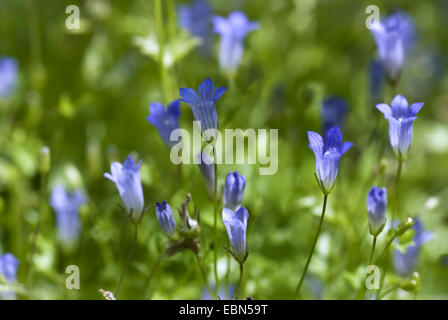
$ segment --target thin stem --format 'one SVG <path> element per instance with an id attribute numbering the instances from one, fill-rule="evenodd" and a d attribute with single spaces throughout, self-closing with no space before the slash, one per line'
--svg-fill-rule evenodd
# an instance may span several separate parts
<path id="1" fill-rule="evenodd" d="M 161 0 L 154 0 L 154 11 L 157 30 L 157 34 L 159 50 L 159 57 L 160 72 L 165 102 L 168 102 L 170 94 L 170 86 L 169 82 L 167 69 L 164 62 L 165 50 L 165 34 L 164 30 L 163 17 L 162 4 Z"/>
<path id="2" fill-rule="evenodd" d="M 400 287 L 397 285 L 396 285 L 392 287 L 387 290 L 378 297 L 378 300 L 381 300 L 382 299 L 387 295 L 398 288 Z"/>
<path id="3" fill-rule="evenodd" d="M 395 236 L 391 238 L 387 243 L 379 257 L 375 262 L 377 262 L 374 264 L 378 264 L 379 261 L 381 261 L 387 251 L 387 250 L 392 243 L 395 238 Z"/>
<path id="4" fill-rule="evenodd" d="M 376 246 L 377 236 L 374 236 L 373 238 L 371 251 L 369 259 L 368 266 L 372 265 L 375 249 Z M 359 297 L 359 299 L 363 299 L 364 296 L 366 291 L 366 285 L 363 283 L 361 287 L 362 288 Z"/>
<path id="5" fill-rule="evenodd" d="M 131 258 L 133 254 L 134 248 L 136 243 L 138 230 L 138 226 L 137 224 L 133 224 L 134 228 L 134 235 L 132 243 L 130 248 L 129 253 L 126 260 L 125 265 L 116 289 L 115 292 L 115 297 L 118 297 L 119 290 L 120 288 L 125 275 Z"/>
<path id="6" fill-rule="evenodd" d="M 310 263 L 319 237 L 324 218 L 326 210 L 328 195 L 329 194 L 324 194 L 324 199 L 323 204 L 322 211 L 318 227 L 313 243 L 312 247 L 307 260 L 305 267 L 303 271 L 299 282 L 294 294 L 295 296 L 299 293 Z"/>
<path id="7" fill-rule="evenodd" d="M 394 221 L 398 214 L 399 200 L 399 187 L 401 174 L 402 168 L 403 160 L 399 159 L 398 162 L 397 170 L 395 178 L 395 185 L 394 183 L 395 191 L 395 201 L 394 205 L 395 207 L 393 211 L 393 215 L 392 220 Z"/>
<path id="8" fill-rule="evenodd" d="M 215 300 L 217 299 L 217 297 L 215 293 L 214 293 L 209 284 L 207 278 L 203 263 L 199 255 L 196 255 L 199 267 L 205 284 L 211 298 Z"/>
<path id="9" fill-rule="evenodd" d="M 232 298 L 233 300 L 234 298 L 236 299 L 238 298 L 239 292 L 241 288 L 241 286 L 243 275 L 244 268 L 243 267 L 243 263 L 239 263 L 240 269 L 240 275 L 237 287 L 235 290 L 233 295 Z"/>
<path id="10" fill-rule="evenodd" d="M 216 153 L 216 145 L 214 142 L 213 146 L 214 166 L 214 218 L 213 223 L 214 251 L 214 268 L 215 280 L 216 292 L 219 292 L 219 280 L 217 266 L 217 252 L 218 248 L 217 237 L 217 226 L 218 204 L 218 168 L 216 158 L 217 160 Z"/>
<path id="11" fill-rule="evenodd" d="M 159 266 L 161 262 L 165 256 L 166 255 L 166 251 L 163 251 L 159 256 L 156 261 L 148 277 L 145 282 L 145 284 L 142 291 L 142 295 L 146 292 L 150 284 L 153 277 L 158 269 Z M 151 295 L 152 294 L 149 294 L 148 299 L 150 299 Z"/>

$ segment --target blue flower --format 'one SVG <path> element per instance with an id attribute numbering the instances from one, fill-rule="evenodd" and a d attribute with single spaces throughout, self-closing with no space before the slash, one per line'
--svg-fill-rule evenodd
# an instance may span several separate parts
<path id="1" fill-rule="evenodd" d="M 0 98 L 5 98 L 9 97 L 13 90 L 17 82 L 18 64 L 17 60 L 13 58 L 6 57 L 0 59 Z"/>
<path id="2" fill-rule="evenodd" d="M 50 204 L 56 212 L 56 216 L 59 240 L 63 245 L 70 246 L 78 239 L 81 227 L 79 219 L 79 209 L 86 201 L 84 193 L 80 190 L 77 190 L 70 194 L 61 186 L 56 186 L 53 190 L 51 195 Z"/>
<path id="3" fill-rule="evenodd" d="M 321 137 L 317 132 L 308 131 L 309 146 L 315 155 L 316 163 L 316 171 L 322 191 L 327 195 L 332 189 L 337 176 L 340 157 L 351 148 L 353 144 L 352 142 L 348 142 L 342 143 L 342 135 L 340 130 L 338 127 L 334 127 L 327 132 L 325 138 L 325 143 Z"/>
<path id="4" fill-rule="evenodd" d="M 256 22 L 250 22 L 244 13 L 239 11 L 237 11 L 230 14 L 227 19 L 223 17 L 217 16 L 213 17 L 214 29 L 216 33 L 220 34 L 221 38 L 219 53 L 219 62 L 222 69 L 230 74 L 234 74 L 239 66 L 242 58 L 244 49 L 243 44 L 244 39 L 248 33 L 258 28 L 259 24 Z"/>
<path id="5" fill-rule="evenodd" d="M 377 103 L 381 100 L 384 87 L 384 83 L 385 77 L 384 70 L 380 61 L 376 60 L 373 60 L 370 65 L 369 68 L 369 77 L 370 93 L 371 99 L 373 103 Z"/>
<path id="6" fill-rule="evenodd" d="M 374 236 L 377 236 L 383 229 L 386 222 L 387 195 L 386 187 L 380 189 L 374 185 L 371 189 L 367 197 L 367 209 L 370 233 Z"/>
<path id="7" fill-rule="evenodd" d="M 238 209 L 241 204 L 244 191 L 246 185 L 246 181 L 244 176 L 235 171 L 236 172 L 229 172 L 226 178 L 224 191 L 223 194 L 223 202 L 225 207 L 229 208 L 234 211 Z"/>
<path id="8" fill-rule="evenodd" d="M 202 151 L 198 156 L 199 160 L 199 165 L 202 176 L 203 176 L 207 191 L 210 197 L 214 197 L 214 181 L 215 177 L 214 172 L 214 168 L 213 161 L 206 152 Z"/>
<path id="9" fill-rule="evenodd" d="M 204 50 L 209 50 L 211 43 L 211 9 L 206 0 L 196 0 L 190 5 L 180 5 L 178 9 L 178 15 L 179 23 L 180 27 L 186 29 L 193 35 L 198 37 L 202 39 L 202 45 L 201 45 Z"/>
<path id="10" fill-rule="evenodd" d="M 414 28 L 412 20 L 408 15 L 402 12 L 396 12 L 383 21 L 372 27 L 371 31 L 374 37 L 377 47 L 380 59 L 386 73 L 387 78 L 390 82 L 395 83 L 398 81 L 404 61 L 414 42 Z"/>
<path id="11" fill-rule="evenodd" d="M 385 117 L 389 122 L 389 133 L 390 143 L 395 154 L 400 160 L 404 160 L 408 154 L 413 134 L 413 123 L 417 118 L 416 116 L 425 103 L 414 103 L 408 109 L 408 102 L 402 95 L 398 95 L 391 101 L 391 107 L 386 104 L 379 104 L 375 107 L 383 113 Z"/>
<path id="12" fill-rule="evenodd" d="M 221 300 L 231 300 L 236 289 L 235 285 L 229 284 L 231 285 L 225 286 L 221 286 L 218 295 L 218 299 Z M 202 294 L 201 296 L 201 300 L 213 300 L 207 288 L 203 288 Z M 216 290 L 215 285 L 211 285 L 211 288 L 214 293 Z"/>
<path id="13" fill-rule="evenodd" d="M 176 229 L 176 223 L 173 215 L 172 210 L 168 203 L 166 201 L 162 201 L 162 203 L 157 202 L 156 205 L 156 215 L 161 228 L 164 232 L 170 236 L 172 236 L 174 233 Z"/>
<path id="14" fill-rule="evenodd" d="M 177 99 L 169 104 L 166 111 L 163 104 L 156 102 L 150 103 L 150 114 L 147 118 L 148 121 L 157 128 L 160 136 L 164 142 L 168 147 L 171 147 L 177 143 L 177 141 L 171 141 L 170 136 L 172 131 L 179 128 L 179 124 L 178 120 L 181 114 L 180 109 L 180 104 Z"/>
<path id="15" fill-rule="evenodd" d="M 403 277 L 407 277 L 411 276 L 416 269 L 419 255 L 422 245 L 429 241 L 433 238 L 432 232 L 424 231 L 423 224 L 417 217 L 414 224 L 412 228 L 410 228 L 414 230 L 414 235 L 413 239 L 414 243 L 406 248 L 405 252 L 400 251 L 399 249 L 395 249 L 393 253 L 393 258 L 395 269 L 398 274 Z"/>
<path id="16" fill-rule="evenodd" d="M 14 283 L 17 279 L 17 272 L 19 261 L 15 258 L 13 254 L 7 253 L 3 255 L 0 254 L 0 277 L 4 277 L 7 283 L 10 284 Z M 0 292 L 0 297 L 4 299 L 15 299 L 15 293 L 12 291 Z"/>
<path id="17" fill-rule="evenodd" d="M 248 211 L 243 207 L 241 207 L 235 212 L 227 208 L 223 208 L 222 215 L 222 219 L 227 231 L 230 243 L 233 249 L 233 253 L 237 260 L 242 263 L 247 256 L 246 241 L 247 221 L 249 217 Z"/>
<path id="18" fill-rule="evenodd" d="M 143 193 L 140 175 L 140 171 L 141 161 L 136 165 L 132 157 L 128 156 L 123 165 L 117 162 L 113 162 L 111 165 L 111 173 L 105 173 L 104 176 L 116 184 L 117 188 L 132 221 L 136 223 L 143 213 L 144 207 L 144 202 Z M 135 218 L 133 214 L 140 214 L 140 217 Z"/>
<path id="19" fill-rule="evenodd" d="M 196 91 L 190 88 L 180 88 L 180 95 L 182 99 L 179 100 L 187 103 L 191 108 L 196 121 L 200 121 L 202 130 L 217 129 L 218 124 L 217 113 L 215 105 L 216 101 L 223 95 L 226 90 L 226 87 L 218 87 L 215 92 L 213 83 L 211 79 L 207 78 L 198 86 L 198 95 Z"/>
<path id="20" fill-rule="evenodd" d="M 338 126 L 339 128 L 343 128 L 348 108 L 346 101 L 340 98 L 336 97 L 329 97 L 324 100 L 322 104 L 322 108 L 323 130 L 324 134 L 333 127 Z"/>

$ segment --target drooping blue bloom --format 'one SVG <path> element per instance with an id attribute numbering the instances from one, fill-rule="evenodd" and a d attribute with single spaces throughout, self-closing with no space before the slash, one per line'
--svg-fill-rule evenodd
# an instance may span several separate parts
<path id="1" fill-rule="evenodd" d="M 408 102 L 402 95 L 398 95 L 391 101 L 391 107 L 386 104 L 379 104 L 375 107 L 383 113 L 385 118 L 389 121 L 389 133 L 390 143 L 395 154 L 401 160 L 405 159 L 408 154 L 413 134 L 413 123 L 417 118 L 416 116 L 425 103 L 414 103 L 408 109 Z"/>
<path id="2" fill-rule="evenodd" d="M 178 9 L 178 15 L 179 23 L 180 27 L 186 29 L 193 35 L 197 37 L 201 38 L 202 42 L 201 46 L 204 50 L 208 51 L 210 47 L 211 43 L 211 21 L 212 17 L 211 15 L 212 11 L 206 0 L 194 0 L 192 4 L 188 5 L 180 5 Z"/>
<path id="3" fill-rule="evenodd" d="M 422 223 L 417 217 L 414 224 L 412 228 L 410 228 L 414 230 L 413 244 L 407 247 L 405 252 L 395 249 L 393 253 L 393 257 L 395 269 L 398 274 L 403 277 L 407 277 L 411 276 L 416 269 L 419 255 L 422 245 L 429 241 L 433 238 L 432 232 L 425 231 Z"/>
<path id="4" fill-rule="evenodd" d="M 213 161 L 206 152 L 202 151 L 198 156 L 199 160 L 199 165 L 202 176 L 203 176 L 207 191 L 210 197 L 214 197 L 214 181 L 215 177 L 214 172 L 214 168 Z"/>
<path id="5" fill-rule="evenodd" d="M 246 184 L 246 180 L 244 176 L 235 171 L 236 172 L 229 172 L 226 178 L 224 191 L 223 194 L 223 202 L 225 207 L 229 208 L 234 211 L 235 211 L 239 208 L 241 204 L 244 191 Z"/>
<path id="6" fill-rule="evenodd" d="M 243 262 L 247 254 L 246 241 L 247 221 L 249 217 L 248 211 L 243 207 L 241 207 L 235 212 L 227 208 L 223 208 L 222 215 L 222 219 L 227 231 L 230 243 L 233 249 L 233 252 L 238 261 Z"/>
<path id="7" fill-rule="evenodd" d="M 198 86 L 198 95 L 196 91 L 190 88 L 180 88 L 180 95 L 182 99 L 179 100 L 187 103 L 190 107 L 196 120 L 201 122 L 201 128 L 204 132 L 209 129 L 217 129 L 218 123 L 217 113 L 215 105 L 216 101 L 223 95 L 226 90 L 226 87 L 219 87 L 214 90 L 214 86 L 211 79 L 207 78 Z"/>
<path id="8" fill-rule="evenodd" d="M 3 255 L 0 254 L 0 277 L 4 277 L 8 285 L 14 283 L 17 279 L 17 272 L 19 261 L 15 258 L 13 254 L 7 253 Z M 0 298 L 7 299 L 15 299 L 15 293 L 12 291 L 0 292 Z"/>
<path id="9" fill-rule="evenodd" d="M 376 104 L 381 101 L 384 88 L 385 76 L 383 66 L 379 60 L 373 60 L 369 67 L 369 77 L 370 95 L 371 101 Z"/>
<path id="10" fill-rule="evenodd" d="M 248 33 L 258 28 L 259 24 L 256 22 L 250 22 L 244 13 L 239 11 L 233 12 L 226 18 L 218 16 L 213 17 L 214 28 L 214 32 L 220 34 L 221 38 L 219 53 L 219 59 L 220 67 L 229 74 L 234 74 L 240 65 L 244 49 L 244 39 Z"/>
<path id="11" fill-rule="evenodd" d="M 7 57 L 3 57 L 5 58 L 0 58 L 0 99 L 9 97 L 13 90 L 16 84 L 17 80 L 18 67 L 18 63 L 16 59 Z"/>
<path id="12" fill-rule="evenodd" d="M 323 131 L 325 135 L 327 131 L 336 126 L 340 128 L 344 127 L 345 120 L 347 113 L 348 108 L 347 104 L 345 100 L 337 97 L 329 97 L 323 100 L 322 108 Z"/>
<path id="13" fill-rule="evenodd" d="M 406 56 L 412 48 L 415 39 L 414 30 L 414 26 L 411 18 L 405 12 L 398 11 L 388 17 L 383 21 L 375 25 L 371 28 L 377 47 L 380 60 L 384 68 L 387 77 L 390 82 L 395 83 L 398 81 Z"/>
<path id="14" fill-rule="evenodd" d="M 386 187 L 380 189 L 374 185 L 371 189 L 367 197 L 367 209 L 370 233 L 374 236 L 378 235 L 382 230 L 386 222 L 387 195 Z"/>
<path id="15" fill-rule="evenodd" d="M 69 194 L 63 186 L 56 186 L 51 193 L 50 204 L 56 213 L 56 217 L 58 230 L 58 236 L 59 240 L 63 245 L 68 246 L 72 245 L 78 239 L 81 227 L 79 216 L 79 209 L 86 201 L 84 193 L 80 190 L 77 190 Z"/>
<path id="16" fill-rule="evenodd" d="M 156 205 L 156 215 L 161 228 L 164 232 L 170 236 L 172 236 L 174 233 L 176 229 L 176 224 L 171 207 L 169 205 L 166 201 L 162 201 L 161 203 L 157 202 Z"/>
<path id="17" fill-rule="evenodd" d="M 175 100 L 168 105 L 167 109 L 166 111 L 162 103 L 154 102 L 150 104 L 150 114 L 147 118 L 148 121 L 157 128 L 160 136 L 164 142 L 168 147 L 171 147 L 179 141 L 171 141 L 170 136 L 172 131 L 179 128 L 179 122 L 178 120 L 181 114 L 180 109 L 180 104 L 178 100 Z"/>
<path id="18" fill-rule="evenodd" d="M 140 171 L 141 161 L 136 165 L 132 157 L 128 156 L 123 164 L 114 161 L 111 165 L 111 173 L 105 173 L 104 176 L 116 184 L 118 190 L 132 221 L 136 222 L 141 216 L 143 214 L 144 204 L 143 192 L 140 175 Z"/>
<path id="19" fill-rule="evenodd" d="M 316 170 L 322 191 L 327 195 L 333 187 L 337 176 L 340 157 L 351 148 L 353 144 L 352 142 L 348 142 L 342 143 L 342 135 L 340 130 L 338 127 L 334 127 L 326 133 L 325 142 L 324 142 L 321 136 L 316 132 L 308 131 L 309 146 L 315 155 L 316 163 Z"/>

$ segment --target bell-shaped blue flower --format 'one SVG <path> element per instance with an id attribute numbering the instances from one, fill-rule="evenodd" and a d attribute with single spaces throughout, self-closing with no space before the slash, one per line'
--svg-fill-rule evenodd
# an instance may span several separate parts
<path id="1" fill-rule="evenodd" d="M 79 218 L 79 209 L 86 201 L 85 195 L 80 189 L 68 194 L 64 187 L 60 186 L 56 186 L 52 191 L 50 200 L 50 204 L 55 211 L 58 231 L 58 238 L 62 245 L 66 246 L 70 246 L 74 244 L 78 238 L 81 228 L 81 224 Z"/>
<path id="2" fill-rule="evenodd" d="M 391 101 L 391 107 L 386 104 L 379 104 L 375 107 L 383 113 L 385 118 L 389 121 L 389 133 L 390 143 L 395 154 L 398 159 L 403 160 L 407 157 L 412 139 L 413 133 L 413 123 L 417 118 L 416 116 L 425 103 L 414 103 L 408 109 L 408 102 L 402 95 L 398 95 Z"/>
<path id="3" fill-rule="evenodd" d="M 233 250 L 233 253 L 237 260 L 242 263 L 245 259 L 247 255 L 246 241 L 247 221 L 249 217 L 248 211 L 243 207 L 241 207 L 235 212 L 227 208 L 223 208 L 222 215 L 222 220 L 226 228 L 228 234 L 229 240 Z"/>
<path id="4" fill-rule="evenodd" d="M 336 126 L 343 129 L 348 109 L 347 102 L 343 99 L 336 97 L 329 97 L 323 100 L 322 106 L 322 110 L 323 130 L 324 134 L 326 134 L 328 130 Z"/>
<path id="5" fill-rule="evenodd" d="M 224 191 L 223 194 L 223 202 L 225 207 L 229 208 L 234 211 L 235 211 L 241 206 L 242 200 L 243 195 L 246 184 L 246 180 L 244 176 L 235 171 L 236 172 L 229 172 L 226 178 Z"/>
<path id="6" fill-rule="evenodd" d="M 150 114 L 147 118 L 148 121 L 157 128 L 160 136 L 164 142 L 168 147 L 171 147 L 179 141 L 171 141 L 170 138 L 172 131 L 179 128 L 179 122 L 178 120 L 181 114 L 180 109 L 180 104 L 178 100 L 175 100 L 168 105 L 168 106 L 166 111 L 162 103 L 154 102 L 150 104 Z"/>
<path id="7" fill-rule="evenodd" d="M 210 7 L 206 0 L 195 0 L 189 5 L 180 5 L 178 9 L 178 18 L 180 27 L 186 29 L 193 35 L 200 38 L 202 41 L 201 47 L 207 52 L 210 48 L 211 42 L 211 22 L 212 18 L 211 14 L 212 12 Z"/>
<path id="8" fill-rule="evenodd" d="M 144 201 L 143 192 L 140 175 L 140 171 L 141 161 L 136 165 L 132 157 L 128 156 L 124 163 L 113 162 L 111 165 L 111 173 L 105 173 L 104 176 L 108 179 L 115 183 L 129 215 L 131 220 L 135 223 L 142 216 L 144 208 Z"/>
<path id="9" fill-rule="evenodd" d="M 0 254 L 0 277 L 2 277 L 6 280 L 7 284 L 13 284 L 17 279 L 17 271 L 19 262 L 12 253 L 7 253 L 3 255 Z M 15 292 L 11 291 L 2 292 L 0 289 L 0 298 L 7 299 L 15 299 Z"/>
<path id="10" fill-rule="evenodd" d="M 240 65 L 244 49 L 244 39 L 248 33 L 258 28 L 259 24 L 256 22 L 250 22 L 244 13 L 239 11 L 231 13 L 227 18 L 216 16 L 213 19 L 214 27 L 214 31 L 220 35 L 221 39 L 219 51 L 219 59 L 220 67 L 229 74 L 234 74 Z"/>
<path id="11" fill-rule="evenodd" d="M 369 230 L 372 235 L 377 236 L 383 229 L 386 222 L 387 195 L 386 187 L 380 189 L 374 185 L 371 189 L 367 197 L 367 210 L 369 226 Z"/>
<path id="12" fill-rule="evenodd" d="M 384 88 L 385 80 L 385 76 L 383 67 L 380 61 L 374 59 L 369 66 L 369 88 L 371 101 L 375 104 L 381 101 Z"/>
<path id="13" fill-rule="evenodd" d="M 201 129 L 204 131 L 210 129 L 217 129 L 218 123 L 217 113 L 215 103 L 224 93 L 227 89 L 224 87 L 219 87 L 214 90 L 214 86 L 211 79 L 207 78 L 198 86 L 198 93 L 194 90 L 190 88 L 180 88 L 180 95 L 182 99 L 179 100 L 187 103 L 192 110 L 195 119 L 201 123 Z"/>
<path id="14" fill-rule="evenodd" d="M 18 65 L 17 59 L 6 57 L 4 58 L 0 58 L 0 99 L 9 97 L 13 91 L 17 81 Z"/>
<path id="15" fill-rule="evenodd" d="M 387 77 L 390 82 L 395 83 L 398 81 L 406 56 L 412 47 L 414 40 L 414 26 L 411 18 L 406 13 L 398 11 L 396 12 L 377 24 L 372 26 L 371 31 L 374 37 L 377 47 L 380 60 L 384 68 Z"/>
<path id="16" fill-rule="evenodd" d="M 171 207 L 169 205 L 166 201 L 162 201 L 161 203 L 157 202 L 156 205 L 156 215 L 161 228 L 164 232 L 170 236 L 172 236 L 174 233 L 176 229 L 176 224 Z"/>
<path id="17" fill-rule="evenodd" d="M 326 133 L 325 140 L 324 142 L 322 138 L 317 132 L 308 131 L 309 146 L 315 155 L 316 163 L 316 171 L 320 186 L 324 194 L 328 194 L 333 187 L 337 176 L 340 158 L 346 152 L 352 147 L 353 143 L 349 142 L 342 143 L 342 135 L 340 130 L 338 127 L 334 127 Z"/>
<path id="18" fill-rule="evenodd" d="M 417 217 L 413 226 L 410 230 L 414 230 L 414 235 L 413 239 L 414 243 L 406 248 L 405 252 L 400 251 L 399 249 L 395 249 L 393 253 L 393 257 L 394 265 L 396 271 L 399 275 L 403 277 L 407 277 L 411 276 L 416 269 L 419 255 L 422 245 L 429 241 L 433 238 L 432 232 L 425 231 L 422 223 Z"/>

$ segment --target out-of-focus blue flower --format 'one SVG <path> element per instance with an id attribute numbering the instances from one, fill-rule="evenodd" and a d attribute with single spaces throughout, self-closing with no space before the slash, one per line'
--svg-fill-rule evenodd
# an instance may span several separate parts
<path id="1" fill-rule="evenodd" d="M 385 118 L 389 121 L 389 136 L 391 145 L 396 157 L 401 160 L 405 159 L 408 154 L 413 134 L 413 123 L 417 118 L 416 116 L 425 103 L 414 103 L 408 109 L 408 102 L 402 95 L 398 95 L 391 101 L 391 107 L 386 104 L 379 104 L 375 107 L 383 113 Z"/>
<path id="2" fill-rule="evenodd" d="M 140 175 L 140 171 L 141 161 L 136 165 L 132 157 L 128 156 L 124 163 L 113 162 L 111 165 L 111 173 L 105 173 L 104 176 L 116 184 L 118 190 L 132 221 L 136 223 L 143 213 L 144 203 L 143 193 Z M 135 217 L 135 213 L 140 216 Z"/>
<path id="3" fill-rule="evenodd" d="M 233 249 L 233 252 L 238 261 L 243 262 L 247 254 L 246 245 L 246 239 L 247 221 L 249 216 L 248 211 L 243 207 L 241 207 L 235 212 L 227 208 L 223 208 L 222 215 L 222 219 L 227 231 L 230 243 Z"/>
<path id="4" fill-rule="evenodd" d="M 214 29 L 216 33 L 220 34 L 221 38 L 219 53 L 219 59 L 220 67 L 229 74 L 234 74 L 239 66 L 243 55 L 244 47 L 244 37 L 250 32 L 258 28 L 259 24 L 256 22 L 250 22 L 244 13 L 239 11 L 232 12 L 227 18 L 217 16 L 213 17 Z"/>
<path id="5" fill-rule="evenodd" d="M 177 141 L 171 141 L 170 136 L 172 131 L 179 128 L 179 122 L 178 120 L 181 114 L 180 109 L 180 104 L 178 100 L 175 100 L 168 105 L 167 109 L 166 111 L 162 103 L 154 102 L 150 104 L 150 114 L 147 118 L 148 121 L 157 128 L 160 136 L 164 142 L 168 147 L 171 147 L 177 143 Z"/>
<path id="6" fill-rule="evenodd" d="M 223 194 L 223 202 L 225 207 L 229 208 L 234 211 L 235 211 L 239 208 L 241 204 L 244 191 L 246 184 L 246 180 L 244 176 L 235 171 L 236 172 L 229 172 L 226 178 L 224 191 Z"/>
<path id="7" fill-rule="evenodd" d="M 12 92 L 17 82 L 18 64 L 17 60 L 13 58 L 6 57 L 4 58 L 0 58 L 0 98 L 7 98 Z"/>
<path id="8" fill-rule="evenodd" d="M 211 42 L 211 21 L 212 17 L 211 15 L 212 11 L 206 0 L 195 0 L 192 4 L 188 5 L 180 5 L 178 9 L 178 15 L 179 23 L 180 27 L 186 29 L 193 35 L 202 39 L 201 47 L 208 52 Z"/>
<path id="9" fill-rule="evenodd" d="M 374 185 L 371 189 L 367 197 L 367 209 L 370 233 L 374 236 L 377 236 L 382 231 L 384 226 L 386 222 L 387 194 L 386 188 L 384 187 L 380 189 Z"/>
<path id="10" fill-rule="evenodd" d="M 15 258 L 13 254 L 7 253 L 3 255 L 0 254 L 0 277 L 4 277 L 7 283 L 10 284 L 14 283 L 17 279 L 17 272 L 19 261 Z M 0 298 L 7 299 L 15 299 L 15 293 L 12 291 L 7 291 L 5 292 L 0 292 Z"/>
<path id="11" fill-rule="evenodd" d="M 159 223 L 163 231 L 171 237 L 174 233 L 176 229 L 176 224 L 171 207 L 169 205 L 166 201 L 162 201 L 161 203 L 157 202 L 156 205 L 156 215 Z"/>
<path id="12" fill-rule="evenodd" d="M 344 126 L 346 116 L 348 108 L 347 104 L 345 100 L 337 97 L 329 97 L 323 100 L 322 106 L 322 110 L 323 130 L 324 134 L 326 134 L 328 130 L 336 126 L 342 129 Z"/>
<path id="13" fill-rule="evenodd" d="M 182 99 L 179 100 L 187 103 L 190 107 L 196 120 L 201 122 L 201 129 L 204 131 L 210 129 L 217 129 L 218 123 L 217 113 L 215 105 L 216 101 L 223 95 L 226 90 L 226 87 L 219 87 L 214 90 L 214 86 L 211 79 L 207 78 L 198 86 L 198 95 L 196 91 L 190 88 L 180 88 L 180 95 Z"/>
<path id="14" fill-rule="evenodd" d="M 64 245 L 70 246 L 78 239 L 81 227 L 79 219 L 79 208 L 85 203 L 86 199 L 84 194 L 81 190 L 77 190 L 72 193 L 68 194 L 64 187 L 60 186 L 56 186 L 51 193 L 50 204 L 56 213 L 56 217 L 58 230 L 58 237 L 60 242 Z"/>
<path id="15" fill-rule="evenodd" d="M 337 176 L 340 157 L 351 148 L 353 144 L 352 142 L 348 142 L 342 143 L 342 135 L 340 130 L 338 127 L 334 127 L 326 133 L 325 142 L 324 142 L 321 136 L 316 132 L 308 131 L 309 146 L 315 155 L 316 163 L 316 171 L 320 182 L 320 186 L 323 192 L 327 194 L 331 191 Z"/>
<path id="16" fill-rule="evenodd" d="M 202 176 L 203 176 L 207 191 L 210 197 L 214 197 L 214 181 L 215 177 L 214 172 L 214 168 L 213 161 L 206 152 L 202 151 L 198 156 L 199 160 L 199 165 Z"/>
<path id="17" fill-rule="evenodd" d="M 398 81 L 406 56 L 412 47 L 415 39 L 414 30 L 414 26 L 411 18 L 405 12 L 398 11 L 388 17 L 383 21 L 371 27 L 371 31 L 374 37 L 378 50 L 379 57 L 386 73 L 388 80 L 395 84 Z"/>
<path id="18" fill-rule="evenodd" d="M 411 276 L 416 269 L 421 246 L 433 238 L 433 232 L 425 231 L 422 223 L 417 217 L 413 226 L 411 230 L 413 229 L 415 233 L 413 238 L 414 244 L 407 247 L 405 252 L 395 249 L 393 253 L 393 257 L 395 269 L 398 274 L 403 277 L 407 277 Z"/>
<path id="19" fill-rule="evenodd" d="M 227 286 L 221 286 L 218 294 L 219 300 L 231 300 L 235 291 L 236 287 L 234 285 L 231 285 Z M 203 288 L 201 299 L 202 300 L 213 300 L 207 288 Z M 212 292 L 213 291 L 215 291 L 215 285 L 211 285 Z"/>
<path id="20" fill-rule="evenodd" d="M 372 102 L 376 104 L 381 101 L 384 88 L 384 84 L 385 78 L 384 70 L 380 61 L 374 59 L 369 66 L 369 76 L 370 94 Z"/>

